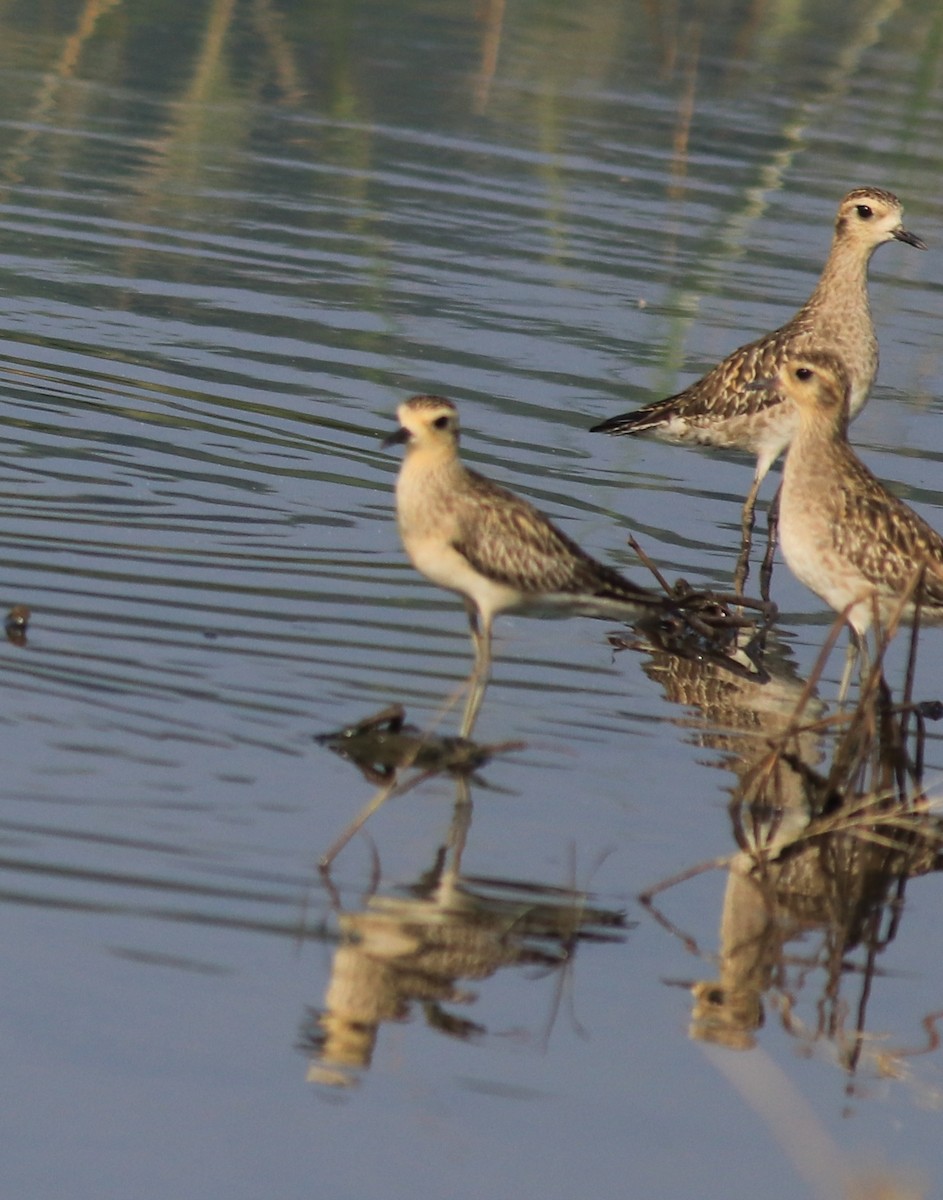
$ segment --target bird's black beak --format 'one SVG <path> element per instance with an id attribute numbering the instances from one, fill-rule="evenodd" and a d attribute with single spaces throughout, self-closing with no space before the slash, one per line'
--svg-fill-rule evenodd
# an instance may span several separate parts
<path id="1" fill-rule="evenodd" d="M 895 230 L 893 235 L 895 239 L 919 249 L 927 249 L 926 243 L 918 236 L 902 228 Z"/>
<path id="2" fill-rule="evenodd" d="M 403 444 L 407 441 L 410 435 L 407 429 L 400 427 L 394 432 L 384 437 L 380 447 L 385 449 L 395 445 Z"/>

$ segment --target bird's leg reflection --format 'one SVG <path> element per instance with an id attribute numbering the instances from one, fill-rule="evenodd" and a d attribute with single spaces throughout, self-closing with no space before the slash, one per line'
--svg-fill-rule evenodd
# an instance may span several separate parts
<path id="1" fill-rule="evenodd" d="M 424 782 L 441 774 L 442 768 L 437 766 L 421 772 L 407 780 L 400 781 L 397 774 L 386 784 L 377 791 L 319 861 L 319 870 L 323 873 L 329 871 L 332 862 L 367 821 L 386 801 L 394 796 L 402 796 Z"/>
<path id="2" fill-rule="evenodd" d="M 396 703 L 378 713 L 339 730 L 317 735 L 315 740 L 356 765 L 367 780 L 381 785 L 363 808 L 319 861 L 320 872 L 326 873 L 337 855 L 375 812 L 390 798 L 402 795 L 430 778 L 445 774 L 458 778 L 471 777 L 494 756 L 523 748 L 523 742 L 513 742 L 479 745 L 467 738 L 434 734 L 435 724 L 424 730 L 405 722 L 403 706 Z M 404 779 L 404 772 L 415 771 L 412 776 Z"/>
<path id="3" fill-rule="evenodd" d="M 457 775 L 455 779 L 456 789 L 454 810 L 446 845 L 448 856 L 442 879 L 452 885 L 459 879 L 461 863 L 473 814 L 473 808 L 468 775 Z"/>

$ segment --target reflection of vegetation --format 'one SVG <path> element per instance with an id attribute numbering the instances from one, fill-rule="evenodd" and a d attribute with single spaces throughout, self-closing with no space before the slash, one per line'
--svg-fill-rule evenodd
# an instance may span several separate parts
<path id="1" fill-rule="evenodd" d="M 313 237 L 329 235 L 331 223 L 358 239 L 368 270 L 357 304 L 382 314 L 390 284 L 390 236 L 384 176 L 402 171 L 402 144 L 387 135 L 399 125 L 422 131 L 431 106 L 440 114 L 439 131 L 478 134 L 485 119 L 513 144 L 530 145 L 538 151 L 524 168 L 536 178 L 545 248 L 564 265 L 569 252 L 568 209 L 575 179 L 568 162 L 567 130 L 581 121 L 588 99 L 611 92 L 642 111 L 629 110 L 615 169 L 653 200 L 684 195 L 693 155 L 699 155 L 698 179 L 711 175 L 698 142 L 698 99 L 706 73 L 723 72 L 733 114 L 762 69 L 764 93 L 779 96 L 783 136 L 761 154 L 740 206 L 721 205 L 723 228 L 694 234 L 705 243 L 685 259 L 726 265 L 804 142 L 808 120 L 842 98 L 869 48 L 892 26 L 888 15 L 906 6 L 907 20 L 892 23 L 899 54 L 919 64 L 903 121 L 909 138 L 917 139 L 931 106 L 943 23 L 934 0 L 881 0 L 849 6 L 790 3 L 734 7 L 720 15 L 698 3 L 627 5 L 620 0 L 591 0 L 575 14 L 571 5 L 457 1 L 411 13 L 381 0 L 311 4 L 306 0 L 78 0 L 70 5 L 0 5 L 0 41 L 18 75 L 3 97 L 11 140 L 0 151 L 0 182 L 47 189 L 56 196 L 64 179 L 97 180 L 117 107 L 130 126 L 108 163 L 124 199 L 118 214 L 138 230 L 150 223 L 191 229 L 200 212 L 211 226 L 232 229 L 257 218 L 269 186 L 263 160 L 270 155 L 308 174 L 313 191 L 337 195 L 340 212 L 315 203 L 297 213 Z M 443 154 L 453 157 L 477 180 L 485 147 L 477 141 L 430 151 L 431 173 L 409 181 L 417 205 L 429 215 L 451 199 L 434 170 Z M 126 276 L 145 274 L 146 239 L 114 238 Z M 163 269 L 203 280 L 213 268 L 212 256 L 166 255 Z M 686 274 L 671 308 L 688 323 L 705 289 Z M 647 108 L 625 86 L 638 73 L 665 99 Z M 250 185 L 232 177 L 219 187 L 211 169 L 220 162 L 254 171 Z M 437 43 L 437 53 L 419 77 L 413 68 L 420 45 Z M 684 333 L 675 330 L 668 376 L 680 365 Z M 302 120 L 272 121 L 274 105 L 292 109 Z M 671 235 L 661 231 L 662 259 L 671 259 Z M 61 135 L 94 129 L 104 141 Z M 402 70 L 413 69 L 408 88 L 399 85 Z M 372 346 L 377 335 L 347 332 Z M 35 77 L 23 73 L 24 45 Z M 691 226 L 678 224 L 678 235 L 691 239 Z"/>
<path id="2" fill-rule="evenodd" d="M 857 707 L 829 714 L 819 702 L 809 705 L 830 642 L 809 682 L 774 692 L 774 703 L 763 696 L 761 683 L 749 690 L 728 680 L 720 693 L 727 711 L 741 712 L 734 734 L 705 731 L 700 737 L 728 753 L 740 779 L 730 806 L 738 852 L 709 866 L 725 866 L 728 876 L 722 914 L 717 978 L 694 985 L 693 1037 L 741 1049 L 753 1046 L 763 1017 L 764 996 L 777 1008 L 783 1027 L 806 1043 L 828 1040 L 848 1075 L 855 1075 L 866 1061 L 877 1075 L 893 1073 L 894 1052 L 886 1045 L 879 1052 L 866 1028 L 868 1001 L 880 976 L 879 959 L 896 937 L 903 916 L 906 885 L 910 878 L 943 869 L 943 821 L 922 789 L 924 721 L 940 716 L 940 706 L 913 704 L 909 678 L 901 702 L 894 702 L 877 665 L 863 682 Z M 700 872 L 696 867 L 650 890 L 642 898 L 649 906 L 659 892 Z M 697 701 L 715 729 L 720 708 Z M 855 998 L 846 995 L 853 980 L 859 984 Z M 819 994 L 811 1001 L 803 997 L 815 985 Z M 803 1008 L 814 1013 L 810 1021 L 800 1016 Z M 662 923 L 673 926 L 653 907 Z"/>
<path id="3" fill-rule="evenodd" d="M 31 98 L 30 111 L 22 133 L 4 158 L 0 175 L 5 184 L 19 183 L 22 166 L 27 162 L 40 135 L 53 114 L 58 114 L 58 120 L 62 121 L 64 104 L 60 94 L 61 84 L 75 76 L 79 63 L 88 44 L 98 29 L 100 19 L 105 12 L 115 6 L 121 0 L 86 0 L 79 13 L 74 30 L 64 38 L 55 61 L 48 64 L 39 87 Z M 0 46 L 11 33 L 5 31 L 0 10 Z"/>
<path id="4" fill-rule="evenodd" d="M 543 155 L 535 170 L 547 172 L 550 197 L 558 196 L 562 173 L 551 164 L 561 152 L 565 119 L 579 115 L 587 82 L 597 89 L 620 84 L 626 70 L 644 64 L 654 86 L 677 91 L 677 118 L 659 149 L 675 159 L 671 172 L 676 180 L 686 174 L 700 73 L 726 69 L 732 94 L 753 84 L 745 68 L 760 63 L 766 90 L 776 90 L 777 72 L 787 81 L 801 73 L 801 87 L 779 95 L 796 95 L 796 111 L 784 106 L 784 141 L 794 153 L 810 113 L 835 102 L 859 68 L 864 54 L 886 30 L 891 16 L 906 7 L 908 19 L 893 26 L 900 53 L 917 63 L 906 127 L 914 137 L 916 117 L 924 116 L 940 66 L 934 52 L 943 37 L 943 21 L 936 1 L 875 0 L 868 4 L 824 8 L 815 2 L 758 6 L 720 15 L 699 3 L 627 5 L 620 0 L 589 0 L 575 16 L 571 6 L 519 5 L 508 11 L 501 0 L 476 4 L 456 1 L 422 13 L 422 42 L 439 35 L 439 71 L 450 75 L 461 91 L 447 100 L 459 115 L 485 111 L 492 119 L 536 128 Z M 143 93 L 175 104 L 205 106 L 199 129 L 174 116 L 168 136 L 207 151 L 214 144 L 237 145 L 267 125 L 266 104 L 273 100 L 351 123 L 332 134 L 331 158 L 347 155 L 363 169 L 370 163 L 372 137 L 351 124 L 389 119 L 390 74 L 412 29 L 408 15 L 380 0 L 312 4 L 303 0 L 86 0 L 70 5 L 0 6 L 0 45 L 16 48 L 29 41 L 32 66 L 42 74 L 38 89 L 21 91 L 16 117 L 34 116 L 33 135 L 90 118 L 90 110 L 72 111 L 60 90 L 66 80 L 96 77 L 126 91 L 128 102 Z M 758 195 L 750 193 L 751 213 L 728 216 L 729 249 L 736 251 L 744 220 L 757 216 Z M 762 190 L 776 186 L 786 162 L 774 147 Z M 531 87 L 495 96 L 494 81 L 503 74 Z M 651 133 L 635 125 L 625 143 L 650 143 Z M 111 96 L 88 93 L 82 104 L 111 106 Z M 142 113 L 141 120 L 164 121 L 167 112 Z M 819 61 L 809 61 L 809 46 L 816 46 Z M 299 139 L 313 134 L 297 129 Z"/>

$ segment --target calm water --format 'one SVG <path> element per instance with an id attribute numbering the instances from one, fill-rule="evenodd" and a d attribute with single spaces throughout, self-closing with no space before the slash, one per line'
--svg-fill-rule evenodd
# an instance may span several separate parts
<path id="1" fill-rule="evenodd" d="M 7 988 L 0 1023 L 6 1081 L 2 1191 L 13 1197 L 332 1197 L 838 1196 L 848 1175 L 885 1169 L 937 1196 L 943 1080 L 932 1015 L 943 1006 L 938 912 L 943 890 L 925 863 L 868 971 L 852 946 L 828 958 L 828 921 L 782 922 L 780 957 L 758 958 L 766 1022 L 729 1049 L 699 1031 L 691 984 L 724 976 L 715 958 L 733 903 L 722 870 L 700 875 L 659 898 L 675 932 L 636 903 L 641 888 L 736 848 L 726 805 L 756 738 L 781 727 L 821 649 L 831 618 L 779 563 L 772 588 L 780 608 L 767 685 L 734 684 L 642 649 L 614 650 L 607 623 L 502 617 L 479 737 L 527 744 L 485 767 L 469 813 L 449 778 L 435 777 L 384 807 L 338 859 L 327 889 L 314 865 L 376 787 L 314 738 L 400 701 L 413 722 L 450 729 L 471 650 L 461 606 L 414 575 L 398 544 L 390 500 L 399 456 L 378 448 L 401 398 L 423 389 L 460 403 L 466 460 L 532 498 L 594 554 L 643 576 L 626 539 L 634 535 L 669 577 L 724 588 L 732 575 L 749 461 L 587 433 L 589 424 L 681 387 L 737 344 L 785 319 L 815 283 L 840 195 L 862 182 L 895 189 L 929 251 L 887 245 L 872 264 L 872 300 L 883 352 L 880 380 L 852 438 L 872 467 L 942 529 L 943 14 L 935 0 L 723 6 L 428 0 L 344 4 L 65 1 L 0 7 L 1 536 L 4 564 L 0 604 L 32 609 L 27 645 L 2 646 L 0 829 Z M 943 640 L 926 632 L 916 675 L 920 698 L 943 694 Z M 943 745 L 931 724 L 926 753 L 931 780 L 943 766 Z M 832 699 L 843 663 L 838 649 L 818 690 Z M 856 1022 L 868 1031 L 852 1063 L 847 1050 Z M 903 644 L 887 674 L 901 684 Z"/>

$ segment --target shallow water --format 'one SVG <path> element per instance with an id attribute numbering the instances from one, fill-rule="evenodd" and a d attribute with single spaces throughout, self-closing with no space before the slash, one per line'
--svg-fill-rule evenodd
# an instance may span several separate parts
<path id="1" fill-rule="evenodd" d="M 912 879 L 872 969 L 853 947 L 837 977 L 821 922 L 790 931 L 783 979 L 768 980 L 765 1024 L 738 1050 L 691 1036 L 693 981 L 714 978 L 726 876 L 717 870 L 678 885 L 661 900 L 686 942 L 637 904 L 639 890 L 736 847 L 726 806 L 753 730 L 775 730 L 815 664 L 832 618 L 778 563 L 771 686 L 741 688 L 644 649 L 614 649 L 609 622 L 499 619 L 495 673 L 476 732 L 484 742 L 525 741 L 482 769 L 469 828 L 453 825 L 456 783 L 439 775 L 384 806 L 336 861 L 328 890 L 314 864 L 376 788 L 314 738 L 400 701 L 415 724 L 453 730 L 471 649 L 461 605 L 414 574 L 398 545 L 390 496 L 399 456 L 379 448 L 404 395 L 438 391 L 460 404 L 465 460 L 534 500 L 590 551 L 642 579 L 631 535 L 669 577 L 728 587 L 752 465 L 742 458 L 588 434 L 589 424 L 681 387 L 737 344 L 784 321 L 813 287 L 840 195 L 862 182 L 893 188 L 928 252 L 892 243 L 874 257 L 871 294 L 883 361 L 873 400 L 853 428 L 853 442 L 875 470 L 943 529 L 941 310 L 941 14 L 934 2 L 777 5 L 703 13 L 703 6 L 436 4 L 89 3 L 0 7 L 0 280 L 7 299 L 0 341 L 2 605 L 29 605 L 28 643 L 2 647 L 0 833 L 9 989 L 0 1027 L 10 1093 L 1 1179 L 9 1196 L 288 1196 L 543 1195 L 835 1196 L 847 1174 L 889 1168 L 932 1189 L 939 1172 L 940 1057 L 932 1041 L 941 988 L 935 873 Z M 343 993 L 355 1016 L 361 1068 L 326 1062 L 322 1014 Z M 922 637 L 915 694 L 939 697 L 943 646 L 933 630 Z M 843 661 L 838 647 L 818 691 L 833 700 Z M 939 732 L 928 724 L 928 778 L 943 766 Z M 843 1060 L 861 1012 L 868 1053 Z M 887 675 L 900 688 L 906 647 L 900 639 Z"/>

